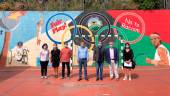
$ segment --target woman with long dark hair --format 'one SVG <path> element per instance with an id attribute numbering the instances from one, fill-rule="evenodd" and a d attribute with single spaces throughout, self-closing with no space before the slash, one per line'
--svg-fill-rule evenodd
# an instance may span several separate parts
<path id="1" fill-rule="evenodd" d="M 131 77 L 131 70 L 135 68 L 135 62 L 133 60 L 134 56 L 133 51 L 130 47 L 130 45 L 131 44 L 127 43 L 126 42 L 125 47 L 123 51 L 123 59 L 124 61 L 123 65 L 124 75 L 124 79 L 122 80 L 127 80 L 129 76 L 129 80 L 133 79 Z"/>

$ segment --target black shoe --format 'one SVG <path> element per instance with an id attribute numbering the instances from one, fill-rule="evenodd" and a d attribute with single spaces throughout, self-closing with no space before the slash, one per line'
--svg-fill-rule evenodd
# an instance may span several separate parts
<path id="1" fill-rule="evenodd" d="M 81 81 L 83 79 L 79 78 L 77 81 Z"/>
<path id="2" fill-rule="evenodd" d="M 89 81 L 89 79 L 87 78 L 84 80 Z"/>
<path id="3" fill-rule="evenodd" d="M 64 79 L 64 77 L 60 78 L 63 79 Z"/>
<path id="4" fill-rule="evenodd" d="M 98 79 L 97 77 L 96 81 L 100 80 Z"/>
<path id="5" fill-rule="evenodd" d="M 58 75 L 53 76 L 56 78 L 58 78 Z"/>
<path id="6" fill-rule="evenodd" d="M 104 78 L 100 78 L 101 82 L 103 79 Z"/>

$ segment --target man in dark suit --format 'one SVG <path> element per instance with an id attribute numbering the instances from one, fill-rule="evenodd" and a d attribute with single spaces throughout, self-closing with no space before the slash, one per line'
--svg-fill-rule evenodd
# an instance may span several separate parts
<path id="1" fill-rule="evenodd" d="M 99 42 L 98 48 L 97 46 L 94 50 L 93 59 L 96 63 L 96 81 L 98 81 L 100 77 L 100 80 L 103 80 L 103 69 L 104 55 L 104 49 L 101 42 Z M 99 74 L 99 72 L 100 72 L 100 73 Z"/>
<path id="2" fill-rule="evenodd" d="M 118 80 L 119 79 L 118 68 L 118 61 L 119 57 L 117 48 L 113 48 L 113 42 L 109 42 L 109 48 L 106 49 L 106 60 L 109 65 L 110 73 L 110 77 L 112 80 L 114 75 L 115 76 L 115 79 Z M 113 73 L 114 70 L 114 74 Z"/>

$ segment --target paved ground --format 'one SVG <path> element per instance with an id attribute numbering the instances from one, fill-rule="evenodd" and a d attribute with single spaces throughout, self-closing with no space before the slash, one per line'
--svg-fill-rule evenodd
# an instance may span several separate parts
<path id="1" fill-rule="evenodd" d="M 0 68 L 0 96 L 170 96 L 170 68 L 166 67 L 142 67 L 136 68 L 134 72 L 133 73 L 133 80 L 131 81 L 123 81 L 122 78 L 123 78 L 121 73 L 121 77 L 119 81 L 111 80 L 109 79 L 108 68 L 104 68 L 104 80 L 102 81 L 95 81 L 95 68 L 88 68 L 88 73 L 90 80 L 88 82 L 84 80 L 80 81 L 77 81 L 78 77 L 78 69 L 76 68 L 73 69 L 72 75 L 70 80 L 67 79 L 63 80 L 61 78 L 57 78 L 57 79 L 52 76 L 53 72 L 51 68 L 49 68 L 49 78 L 47 79 L 40 79 L 39 73 L 40 75 L 40 71 L 38 68 L 23 67 L 14 67 L 10 68 Z"/>

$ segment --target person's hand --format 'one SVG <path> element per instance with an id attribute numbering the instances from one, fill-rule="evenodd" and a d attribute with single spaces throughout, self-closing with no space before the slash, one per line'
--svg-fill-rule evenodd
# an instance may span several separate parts
<path id="1" fill-rule="evenodd" d="M 52 63 L 52 60 L 50 56 L 49 63 L 53 64 Z"/>
<path id="2" fill-rule="evenodd" d="M 128 61 L 124 61 L 128 64 L 130 64 L 130 62 Z"/>
<path id="3" fill-rule="evenodd" d="M 87 62 L 89 62 L 89 59 L 87 59 Z"/>
<path id="4" fill-rule="evenodd" d="M 146 58 L 146 63 L 150 63 L 151 65 L 151 59 L 150 58 Z"/>
<path id="5" fill-rule="evenodd" d="M 130 62 L 131 62 L 131 59 L 127 60 Z"/>
<path id="6" fill-rule="evenodd" d="M 77 62 L 79 65 L 79 60 L 77 58 Z"/>

